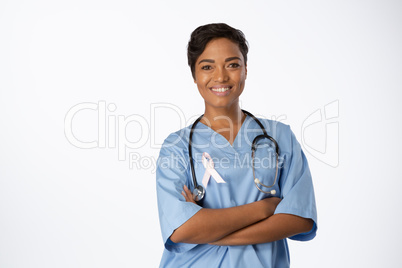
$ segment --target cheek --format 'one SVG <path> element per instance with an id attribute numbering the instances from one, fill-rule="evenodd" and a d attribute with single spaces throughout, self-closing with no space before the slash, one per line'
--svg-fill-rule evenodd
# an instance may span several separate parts
<path id="1" fill-rule="evenodd" d="M 240 85 L 244 85 L 245 83 L 246 78 L 246 74 L 245 71 L 242 71 L 239 75 L 237 79 L 238 79 L 238 84 Z"/>
<path id="2" fill-rule="evenodd" d="M 208 77 L 201 75 L 197 76 L 196 77 L 196 83 L 198 88 L 201 89 L 207 87 L 208 83 Z"/>
<path id="3" fill-rule="evenodd" d="M 208 87 L 207 86 L 207 82 L 205 78 L 206 77 L 200 76 L 196 76 L 196 80 L 195 82 L 197 86 L 197 88 L 199 92 L 203 97 L 205 93 L 205 92 Z"/>

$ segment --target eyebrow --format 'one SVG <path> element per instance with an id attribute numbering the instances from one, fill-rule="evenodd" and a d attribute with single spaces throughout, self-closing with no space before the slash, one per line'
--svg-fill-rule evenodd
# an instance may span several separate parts
<path id="1" fill-rule="evenodd" d="M 228 62 L 236 59 L 241 61 L 241 58 L 236 56 L 234 57 L 230 57 L 225 59 L 225 62 Z M 205 59 L 201 60 L 198 64 L 203 63 L 201 62 L 215 63 L 215 61 L 211 59 Z"/>

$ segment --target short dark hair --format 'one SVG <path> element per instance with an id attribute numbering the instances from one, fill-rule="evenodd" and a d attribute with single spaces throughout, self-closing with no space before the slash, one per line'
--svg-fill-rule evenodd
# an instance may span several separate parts
<path id="1" fill-rule="evenodd" d="M 248 47 L 247 41 L 243 32 L 228 25 L 224 23 L 214 23 L 201 26 L 195 29 L 192 33 L 190 39 L 188 43 L 187 50 L 188 64 L 191 69 L 192 75 L 195 80 L 195 65 L 198 58 L 204 51 L 207 44 L 209 42 L 213 39 L 220 38 L 226 38 L 237 44 L 243 56 L 245 63 L 247 63 L 247 59 Z"/>

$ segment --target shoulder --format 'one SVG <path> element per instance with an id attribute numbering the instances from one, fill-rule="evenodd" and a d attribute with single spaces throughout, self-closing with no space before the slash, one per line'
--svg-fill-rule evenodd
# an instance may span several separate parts
<path id="1" fill-rule="evenodd" d="M 186 171 L 189 163 L 188 152 L 188 143 L 191 126 L 189 126 L 169 134 L 165 139 L 162 145 L 160 150 L 159 155 L 157 162 L 158 168 L 158 173 L 159 175 L 163 169 L 166 173 L 166 170 L 175 170 L 178 172 L 182 173 Z"/>
<path id="2" fill-rule="evenodd" d="M 171 133 L 165 138 L 160 151 L 161 154 L 170 152 L 174 152 L 178 153 L 183 154 L 188 152 L 188 148 L 189 136 L 191 128 L 191 125 Z"/>
<path id="3" fill-rule="evenodd" d="M 269 135 L 275 138 L 291 137 L 292 131 L 289 125 L 279 121 L 263 118 L 257 117 L 258 120 L 262 123 Z"/>
<path id="4" fill-rule="evenodd" d="M 290 126 L 290 125 L 284 123 L 279 121 L 262 118 L 258 118 L 265 128 L 267 132 L 268 135 L 275 139 L 280 148 L 280 151 L 284 153 L 289 153 L 290 155 L 293 150 L 294 150 L 294 146 L 299 146 L 299 144 Z"/>

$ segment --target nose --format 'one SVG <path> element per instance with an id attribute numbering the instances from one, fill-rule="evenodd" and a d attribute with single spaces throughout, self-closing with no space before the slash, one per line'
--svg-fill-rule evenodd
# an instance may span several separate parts
<path id="1" fill-rule="evenodd" d="M 216 68 L 214 72 L 214 81 L 217 82 L 223 82 L 228 80 L 228 74 L 226 69 L 221 67 L 217 68 Z"/>

